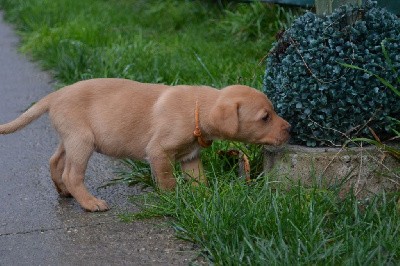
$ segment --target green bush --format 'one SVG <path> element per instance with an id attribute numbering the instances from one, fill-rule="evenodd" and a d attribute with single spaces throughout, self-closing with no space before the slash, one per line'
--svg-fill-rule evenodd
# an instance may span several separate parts
<path id="1" fill-rule="evenodd" d="M 291 27 L 281 35 L 269 53 L 264 81 L 264 90 L 274 103 L 279 114 L 288 120 L 293 125 L 292 143 L 310 146 L 340 145 L 351 137 L 365 137 L 370 134 L 368 127 L 372 128 L 381 138 L 389 137 L 392 132 L 387 117 L 400 117 L 400 105 L 394 93 L 372 75 L 358 70 L 344 67 L 342 63 L 355 65 L 377 75 L 394 85 L 400 74 L 400 20 L 394 15 L 384 9 L 378 8 L 371 1 L 362 7 L 343 6 L 328 16 L 319 17 L 309 12 L 295 20 Z M 389 61 L 382 52 L 382 41 L 389 56 Z"/>

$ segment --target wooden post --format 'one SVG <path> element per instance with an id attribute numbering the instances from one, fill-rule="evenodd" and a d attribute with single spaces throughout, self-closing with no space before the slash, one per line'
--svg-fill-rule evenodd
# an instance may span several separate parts
<path id="1" fill-rule="evenodd" d="M 361 6 L 362 2 L 362 0 L 315 0 L 316 14 L 320 16 L 324 15 L 328 15 L 332 13 L 334 9 L 335 9 L 343 5 L 350 4 Z"/>

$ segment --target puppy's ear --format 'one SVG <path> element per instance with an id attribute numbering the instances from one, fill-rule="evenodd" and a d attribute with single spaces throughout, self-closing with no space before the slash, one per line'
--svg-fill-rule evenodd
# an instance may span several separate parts
<path id="1" fill-rule="evenodd" d="M 239 121 L 238 112 L 239 104 L 232 102 L 219 102 L 211 111 L 210 117 L 215 129 L 217 130 L 221 137 L 232 138 L 238 132 L 239 128 Z"/>

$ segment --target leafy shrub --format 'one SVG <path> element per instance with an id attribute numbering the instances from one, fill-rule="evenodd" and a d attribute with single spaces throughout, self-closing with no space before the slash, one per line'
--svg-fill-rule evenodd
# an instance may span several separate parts
<path id="1" fill-rule="evenodd" d="M 397 145 L 389 145 L 383 144 L 380 140 L 378 136 L 374 136 L 375 139 L 364 138 L 360 138 L 352 139 L 351 142 L 358 141 L 365 142 L 374 145 L 378 147 L 398 160 L 400 160 L 400 147 Z M 386 80 L 379 76 L 364 69 L 358 67 L 358 66 L 343 64 L 345 66 L 354 69 L 362 71 L 376 78 L 384 85 L 389 89 L 393 91 L 400 98 L 400 91 L 395 85 L 391 84 Z M 400 120 L 393 118 L 389 118 L 392 122 L 392 129 L 395 136 L 392 138 L 395 140 L 400 140 Z M 382 51 L 387 61 L 392 67 L 392 70 L 396 76 L 399 70 L 392 66 L 391 59 L 387 53 L 384 43 L 382 41 Z M 397 78 L 397 84 L 400 85 L 400 75 Z"/>
<path id="2" fill-rule="evenodd" d="M 280 36 L 269 54 L 264 82 L 264 90 L 276 106 L 278 113 L 289 121 L 293 125 L 292 143 L 310 146 L 340 145 L 349 138 L 369 136 L 369 126 L 382 138 L 391 134 L 390 125 L 387 117 L 400 117 L 400 105 L 393 91 L 389 90 L 374 76 L 358 70 L 344 67 L 342 63 L 354 65 L 380 76 L 393 85 L 400 75 L 399 71 L 391 71 L 400 68 L 400 20 L 394 15 L 370 2 L 361 8 L 349 6 L 344 6 L 336 10 L 329 16 L 319 17 L 309 12 L 295 20 L 291 27 Z M 391 60 L 385 59 L 381 45 L 383 40 L 385 44 L 385 49 Z"/>

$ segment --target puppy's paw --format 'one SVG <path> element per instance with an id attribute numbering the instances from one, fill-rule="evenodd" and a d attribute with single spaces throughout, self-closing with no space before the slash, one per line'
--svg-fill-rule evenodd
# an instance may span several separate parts
<path id="1" fill-rule="evenodd" d="M 107 204 L 106 201 L 100 199 L 94 198 L 93 198 L 82 204 L 82 206 L 86 211 L 93 212 L 101 212 L 106 211 L 110 209 Z"/>

